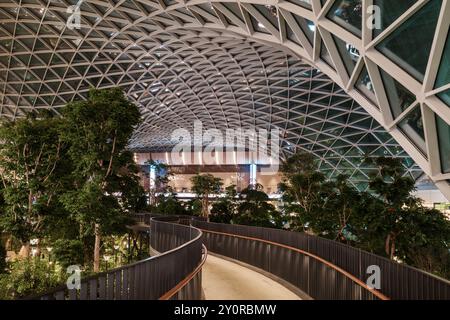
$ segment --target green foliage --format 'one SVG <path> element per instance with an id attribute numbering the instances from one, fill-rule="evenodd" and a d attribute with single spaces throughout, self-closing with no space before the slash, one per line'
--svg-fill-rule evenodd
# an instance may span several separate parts
<path id="1" fill-rule="evenodd" d="M 118 162 L 119 174 L 110 176 L 108 180 L 108 186 L 109 190 L 114 190 L 121 194 L 116 194 L 120 202 L 123 209 L 128 212 L 139 212 L 147 209 L 147 199 L 144 188 L 140 185 L 139 168 L 134 162 L 132 153 L 128 151 L 123 151 L 119 156 L 120 164 Z"/>
<path id="2" fill-rule="evenodd" d="M 140 208 L 142 204 L 143 191 L 139 186 L 139 181 L 136 174 L 137 170 L 132 158 L 131 153 L 125 150 L 134 128 L 140 121 L 140 115 L 138 107 L 129 101 L 119 88 L 103 90 L 91 90 L 86 101 L 70 103 L 63 110 L 63 120 L 61 126 L 61 138 L 68 146 L 68 155 L 74 165 L 71 173 L 72 179 L 77 188 L 62 195 L 61 200 L 64 206 L 79 223 L 85 232 L 89 231 L 95 235 L 94 258 L 94 272 L 99 269 L 100 236 L 124 232 L 126 223 L 130 220 L 124 215 L 126 211 Z"/>
<path id="3" fill-rule="evenodd" d="M 62 281 L 62 279 L 52 266 L 45 261 L 38 258 L 30 258 L 22 260 L 18 260 L 10 264 L 9 271 L 8 273 L 0 275 L 0 299 L 16 299 L 38 294 L 44 292 L 57 285 Z"/>
<path id="4" fill-rule="evenodd" d="M 281 167 L 282 181 L 279 187 L 283 194 L 282 199 L 285 204 L 285 213 L 288 213 L 290 217 L 289 223 L 290 229 L 300 231 L 306 231 L 309 224 L 312 220 L 317 219 L 322 212 L 325 204 L 326 192 L 324 192 L 325 182 L 325 176 L 317 170 L 317 165 L 313 155 L 306 153 L 297 153 L 283 162 Z"/>
<path id="5" fill-rule="evenodd" d="M 120 157 L 127 144 L 135 126 L 140 122 L 139 108 L 127 99 L 119 87 L 114 89 L 96 90 L 92 89 L 89 93 L 88 100 L 68 104 L 62 111 L 64 117 L 61 133 L 62 139 L 69 144 L 69 154 L 75 164 L 74 172 L 81 177 L 91 177 L 95 172 L 105 178 L 117 171 L 118 167 L 123 167 L 124 163 Z"/>
<path id="6" fill-rule="evenodd" d="M 210 174 L 202 174 L 204 175 L 197 174 L 191 178 L 192 188 L 193 192 L 197 194 L 197 195 L 201 197 L 205 195 L 209 195 L 209 194 L 218 192 L 223 184 L 222 180 Z"/>
<path id="7" fill-rule="evenodd" d="M 188 215 L 197 216 L 201 216 L 202 214 L 202 202 L 198 199 L 193 199 L 188 201 L 185 207 Z"/>
<path id="8" fill-rule="evenodd" d="M 233 217 L 233 222 L 240 224 L 264 227 L 281 227 L 278 213 L 273 205 L 268 202 L 269 198 L 267 194 L 262 191 L 262 186 L 258 184 L 255 186 L 249 186 L 241 192 L 241 200 L 237 208 L 238 213 L 234 219 Z"/>
<path id="9" fill-rule="evenodd" d="M 153 207 L 152 212 L 164 215 L 184 215 L 188 214 L 187 210 L 186 209 L 182 204 L 176 197 L 174 194 L 171 194 L 167 196 L 162 195 L 158 196 L 158 198 L 157 205 Z"/>
<path id="10" fill-rule="evenodd" d="M 359 224 L 363 224 L 365 231 L 361 238 L 368 238 L 379 247 L 370 248 L 379 254 L 383 253 L 391 259 L 397 257 L 405 260 L 406 254 L 402 248 L 412 247 L 416 246 L 422 247 L 428 242 L 433 242 L 435 236 L 434 232 L 440 230 L 441 226 L 446 226 L 445 219 L 440 212 L 431 211 L 422 207 L 421 200 L 412 195 L 414 188 L 414 181 L 409 177 L 405 176 L 405 171 L 399 159 L 391 158 L 377 158 L 370 161 L 377 166 L 377 171 L 372 174 L 370 178 L 369 187 L 375 194 L 378 204 L 372 205 L 377 209 L 369 211 L 365 216 L 360 217 Z"/>
<path id="11" fill-rule="evenodd" d="M 71 191 L 61 195 L 61 200 L 64 204 L 66 209 L 74 215 L 77 222 L 86 227 L 85 231 L 93 233 L 93 229 L 88 228 L 98 223 L 102 234 L 114 234 L 126 232 L 125 225 L 129 221 L 129 217 L 125 215 L 117 197 L 111 194 L 106 194 L 100 184 L 97 180 L 93 179 L 87 182 L 77 191 Z"/>
<path id="12" fill-rule="evenodd" d="M 46 218 L 54 212 L 54 204 L 64 182 L 60 177 L 62 161 L 60 161 L 65 152 L 65 147 L 59 136 L 58 128 L 60 120 L 46 113 L 40 119 L 31 113 L 27 118 L 17 120 L 13 122 L 5 122 L 0 125 L 0 171 L 2 187 L 1 191 L 2 195 L 3 209 L 0 215 L 0 225 L 4 231 L 10 232 L 24 243 L 33 237 L 39 236 L 46 222 Z"/>
<path id="13" fill-rule="evenodd" d="M 313 232 L 323 237 L 342 242 L 349 242 L 354 240 L 354 232 L 351 227 L 354 218 L 366 205 L 366 200 L 363 193 L 358 192 L 356 188 L 348 182 L 348 177 L 344 175 L 338 175 L 334 181 L 327 181 L 322 184 L 321 188 L 323 204 L 319 206 L 320 211 L 311 216 L 309 225 Z"/>
<path id="14" fill-rule="evenodd" d="M 139 109 L 127 99 L 119 88 L 102 90 L 91 90 L 87 101 L 73 102 L 61 109 L 63 117 L 54 117 L 48 112 L 42 111 L 38 116 L 31 114 L 26 118 L 4 123 L 0 128 L 0 173 L 1 177 L 0 200 L 0 230 L 9 232 L 25 246 L 32 237 L 51 242 L 55 249 L 54 254 L 60 265 L 89 263 L 96 256 L 94 270 L 98 269 L 98 263 L 101 245 L 101 236 L 126 233 L 125 226 L 131 222 L 127 213 L 147 208 L 145 192 L 139 182 L 138 168 L 134 163 L 132 153 L 125 149 L 133 131 L 140 121 Z M 7 276 L 12 283 L 26 277 L 23 272 L 35 272 L 38 278 L 42 272 L 44 261 L 32 261 L 27 264 L 23 262 L 13 263 Z M 16 296 L 21 295 L 35 289 L 39 290 L 51 281 L 43 276 L 41 285 L 37 279 L 32 279 L 29 287 L 19 285 L 17 292 L 12 289 L 7 291 Z"/>
<path id="15" fill-rule="evenodd" d="M 302 230 L 309 231 L 320 236 L 347 243 L 391 259 L 395 258 L 422 269 L 444 276 L 449 277 L 449 262 L 450 222 L 441 212 L 423 207 L 420 199 L 413 197 L 414 181 L 407 176 L 399 159 L 391 158 L 376 158 L 366 160 L 377 168 L 370 177 L 369 186 L 371 192 L 360 192 L 349 184 L 347 177 L 342 175 L 331 181 L 326 181 L 324 176 L 319 172 L 311 155 L 297 154 L 285 162 L 282 167 L 283 182 L 280 186 L 283 191 L 283 200 L 288 203 L 284 206 L 284 214 L 290 217 L 289 226 L 290 230 Z"/>
<path id="16" fill-rule="evenodd" d="M 199 198 L 201 198 L 202 204 L 202 216 L 207 218 L 209 221 L 209 195 L 213 193 L 217 193 L 220 189 L 223 184 L 222 180 L 210 174 L 205 174 L 201 175 L 197 174 L 197 175 L 191 178 L 192 188 L 193 192 L 196 193 Z"/>
<path id="17" fill-rule="evenodd" d="M 84 265 L 84 255 L 83 242 L 79 240 L 59 239 L 52 243 L 53 247 L 52 253 L 55 259 L 61 266 L 65 270 L 68 266 L 73 265 L 80 265 L 80 266 Z"/>
<path id="18" fill-rule="evenodd" d="M 223 223 L 230 223 L 237 212 L 237 193 L 235 185 L 230 185 L 225 188 L 225 196 L 219 199 L 213 203 L 211 211 L 210 219 L 212 222 Z"/>

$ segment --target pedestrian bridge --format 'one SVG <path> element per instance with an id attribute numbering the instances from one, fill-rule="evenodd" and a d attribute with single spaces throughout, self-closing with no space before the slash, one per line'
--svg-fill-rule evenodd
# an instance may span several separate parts
<path id="1" fill-rule="evenodd" d="M 415 299 L 450 299 L 450 282 L 419 270 L 337 242 L 302 233 L 258 227 L 212 223 L 185 216 L 155 217 L 141 215 L 138 222 L 139 230 L 147 235 L 152 249 L 156 254 L 147 259 L 83 279 L 80 289 L 69 290 L 64 286 L 42 295 L 38 299 L 77 300 L 123 300 L 132 299 L 145 300 L 150 299 L 171 300 L 230 299 L 295 299 L 364 300 Z M 379 289 L 373 288 L 366 283 L 371 274 L 367 272 L 369 266 L 379 266 Z"/>

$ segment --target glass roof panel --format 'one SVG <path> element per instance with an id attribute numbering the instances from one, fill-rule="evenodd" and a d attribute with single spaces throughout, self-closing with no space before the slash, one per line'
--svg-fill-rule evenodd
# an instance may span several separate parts
<path id="1" fill-rule="evenodd" d="M 411 17 L 382 41 L 376 48 L 403 68 L 419 81 L 423 81 L 424 76 L 434 37 L 437 23 L 439 16 L 442 0 L 431 0 Z"/>
<path id="2" fill-rule="evenodd" d="M 435 115 L 436 119 L 436 123 L 438 134 L 438 139 L 440 154 L 441 164 L 441 168 L 443 173 L 450 173 L 450 126 L 437 115 Z"/>
<path id="3" fill-rule="evenodd" d="M 337 0 L 332 7 L 328 13 L 327 17 L 346 29 L 356 35 L 361 37 L 362 20 L 362 0 Z"/>
<path id="4" fill-rule="evenodd" d="M 374 37 L 378 36 L 382 32 L 413 5 L 418 1 L 416 0 L 402 0 L 398 1 L 386 0 L 374 0 L 373 4 L 380 8 L 381 16 L 381 29 L 375 28 L 373 29 Z"/>
<path id="5" fill-rule="evenodd" d="M 396 118 L 405 110 L 416 100 L 414 95 L 410 92 L 396 80 L 389 75 L 383 70 L 379 68 L 384 86 L 385 91 L 387 95 L 393 117 Z"/>
<path id="6" fill-rule="evenodd" d="M 450 82 L 450 32 L 449 30 L 447 37 L 446 44 L 444 48 L 437 77 L 435 85 L 435 89 L 449 84 Z"/>
<path id="7" fill-rule="evenodd" d="M 404 119 L 400 121 L 399 126 L 401 130 L 405 133 L 407 137 L 413 141 L 424 153 L 426 152 L 425 137 L 421 111 L 419 106 L 412 111 L 406 115 Z"/>

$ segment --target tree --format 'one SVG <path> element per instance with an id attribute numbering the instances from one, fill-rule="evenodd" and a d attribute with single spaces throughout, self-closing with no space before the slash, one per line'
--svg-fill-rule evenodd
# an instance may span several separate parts
<path id="1" fill-rule="evenodd" d="M 185 208 L 188 215 L 197 216 L 201 216 L 202 214 L 202 202 L 200 199 L 196 198 L 187 201 Z"/>
<path id="2" fill-rule="evenodd" d="M 223 184 L 221 179 L 209 174 L 200 175 L 198 174 L 191 178 L 192 189 L 197 196 L 201 198 L 202 204 L 202 216 L 206 218 L 209 222 L 209 204 L 210 202 L 209 195 L 213 193 L 217 193 L 220 189 Z"/>
<path id="3" fill-rule="evenodd" d="M 140 123 L 140 115 L 138 107 L 129 101 L 118 87 L 112 89 L 99 90 L 91 89 L 87 101 L 74 102 L 70 103 L 62 110 L 63 120 L 60 129 L 62 139 L 68 146 L 68 154 L 74 165 L 72 177 L 77 190 L 67 192 L 63 197 L 63 203 L 80 224 L 80 234 L 86 233 L 95 235 L 93 272 L 99 272 L 100 258 L 101 235 L 113 232 L 125 226 L 124 208 L 120 205 L 119 198 L 123 191 L 118 181 L 125 179 L 134 174 L 132 168 L 134 164 L 129 152 L 125 149 L 136 125 Z"/>
<path id="4" fill-rule="evenodd" d="M 365 206 L 356 215 L 352 222 L 352 229 L 357 239 L 356 244 L 360 247 L 380 255 L 385 255 L 391 259 L 396 259 L 424 270 L 438 274 L 445 277 L 449 277 L 449 269 L 448 264 L 450 260 L 448 244 L 450 240 L 450 221 L 442 212 L 424 207 L 421 200 L 413 195 L 414 181 L 405 175 L 405 171 L 399 159 L 387 158 L 377 158 L 368 160 L 378 168 L 370 177 L 369 186 L 374 195 L 362 194 Z"/>
<path id="5" fill-rule="evenodd" d="M 219 199 L 213 203 L 210 217 L 212 222 L 223 223 L 230 223 L 237 213 L 237 204 L 238 206 L 236 186 L 234 185 L 230 185 L 225 188 L 225 196 Z"/>
<path id="6" fill-rule="evenodd" d="M 154 208 L 155 213 L 161 214 L 164 215 L 183 215 L 187 214 L 187 212 L 185 208 L 172 192 L 168 195 L 166 195 L 162 194 L 157 197 L 157 204 Z"/>
<path id="7" fill-rule="evenodd" d="M 306 231 L 308 224 L 315 215 L 322 213 L 324 207 L 326 194 L 323 189 L 323 184 L 326 180 L 324 174 L 318 171 L 316 162 L 313 155 L 305 153 L 297 153 L 284 161 L 281 166 L 281 174 L 282 182 L 278 185 L 283 194 L 282 197 L 283 202 L 286 204 L 284 209 L 286 213 L 290 218 L 289 226 L 293 230 L 299 230 Z"/>
<path id="8" fill-rule="evenodd" d="M 3 212 L 0 216 L 0 223 L 4 231 L 10 232 L 22 242 L 21 256 L 29 257 L 30 249 L 29 242 L 32 237 L 39 237 L 44 227 L 46 218 L 54 214 L 53 206 L 61 187 L 63 179 L 56 177 L 58 172 L 61 158 L 66 150 L 57 129 L 61 119 L 54 118 L 50 113 L 43 112 L 39 118 L 34 114 L 29 114 L 26 118 L 4 123 L 0 126 L 0 172 L 2 187 Z"/>
<path id="9" fill-rule="evenodd" d="M 423 207 L 424 206 L 421 205 L 405 208 L 401 219 L 402 227 L 402 232 L 397 238 L 395 255 L 402 261 L 427 271 L 432 272 L 446 276 L 450 265 L 444 265 L 444 261 L 450 262 L 449 254 L 450 232 L 450 222 L 440 211 Z"/>
<path id="10" fill-rule="evenodd" d="M 382 157 L 368 160 L 377 166 L 376 172 L 371 175 L 369 186 L 384 204 L 383 208 L 377 213 L 379 218 L 373 221 L 378 226 L 377 231 L 385 235 L 385 252 L 388 257 L 393 259 L 396 249 L 396 242 L 398 238 L 405 229 L 404 221 L 402 218 L 405 212 L 404 207 L 418 207 L 420 200 L 414 197 L 411 193 L 414 189 L 414 182 L 410 177 L 404 176 L 405 171 L 399 159 Z"/>
<path id="11" fill-rule="evenodd" d="M 262 185 L 256 184 L 257 185 L 252 185 L 241 191 L 241 199 L 237 209 L 238 213 L 232 221 L 238 224 L 250 225 L 264 227 L 281 227 L 280 222 L 278 218 L 279 214 L 273 205 L 268 202 L 269 198 L 267 194 L 262 191 Z"/>
<path id="12" fill-rule="evenodd" d="M 129 212 L 138 212 L 147 209 L 148 206 L 145 191 L 140 182 L 139 172 L 139 168 L 134 162 L 132 153 L 128 151 L 123 151 L 121 155 L 118 159 L 117 168 L 119 167 L 118 174 L 111 174 L 108 183 L 108 188 L 111 190 L 119 190 L 121 195 L 118 195 L 122 208 Z"/>
<path id="13" fill-rule="evenodd" d="M 348 182 L 348 177 L 345 175 L 338 175 L 334 180 L 330 181 L 324 182 L 322 186 L 322 191 L 325 197 L 325 202 L 322 214 L 312 215 L 310 223 L 314 232 L 324 237 L 343 242 L 347 242 L 354 239 L 354 233 L 352 229 L 353 222 L 355 218 L 367 203 L 367 199 L 364 192 L 360 192 Z"/>
<path id="14" fill-rule="evenodd" d="M 82 241 L 78 240 L 64 239 L 57 239 L 53 244 L 53 254 L 57 262 L 61 265 L 64 270 L 71 265 L 84 265 L 83 245 Z"/>

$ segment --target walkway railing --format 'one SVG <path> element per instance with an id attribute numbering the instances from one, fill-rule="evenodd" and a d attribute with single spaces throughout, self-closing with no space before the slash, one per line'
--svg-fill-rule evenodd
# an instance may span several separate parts
<path id="1" fill-rule="evenodd" d="M 288 282 L 315 299 L 450 299 L 450 282 L 435 276 L 405 265 L 400 264 L 353 247 L 330 240 L 302 233 L 259 227 L 213 223 L 193 220 L 191 224 L 203 231 L 203 241 L 209 251 L 241 261 L 270 273 Z M 367 273 L 368 266 L 378 266 L 380 270 L 380 290 L 370 289 L 366 282 L 372 272 Z"/>
<path id="2" fill-rule="evenodd" d="M 163 218 L 151 218 L 151 247 L 162 254 L 144 260 L 83 279 L 79 290 L 75 289 L 69 290 L 65 285 L 32 299 L 53 300 L 126 300 L 130 299 L 141 300 L 176 299 L 197 300 L 202 298 L 201 269 L 206 257 L 206 250 L 202 246 L 202 232 L 193 227 L 168 222 Z"/>
<path id="3" fill-rule="evenodd" d="M 334 241 L 313 236 L 303 233 L 249 226 L 210 223 L 185 216 L 171 216 L 150 218 L 151 247 L 161 254 L 139 262 L 83 279 L 79 290 L 70 290 L 63 286 L 36 298 L 39 299 L 75 300 L 120 299 L 181 299 L 186 300 L 201 299 L 201 269 L 206 257 L 206 250 L 202 243 L 212 252 L 238 260 L 268 272 L 288 282 L 301 290 L 314 299 L 354 299 L 358 300 L 389 299 L 450 299 L 450 282 L 419 270 Z M 380 268 L 380 290 L 372 289 L 365 283 L 370 275 L 367 269 L 372 265 Z"/>

